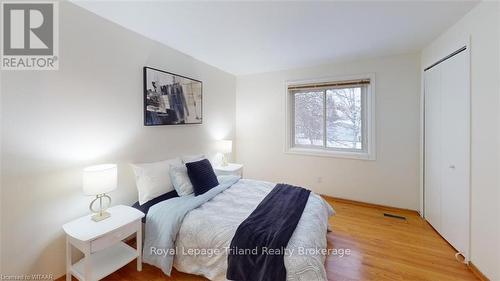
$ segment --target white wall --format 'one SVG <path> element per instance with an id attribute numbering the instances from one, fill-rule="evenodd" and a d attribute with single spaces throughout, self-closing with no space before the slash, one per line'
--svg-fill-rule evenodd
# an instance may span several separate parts
<path id="1" fill-rule="evenodd" d="M 136 202 L 137 198 L 132 172 L 127 163 L 159 160 L 184 154 L 211 151 L 214 137 L 234 138 L 235 100 L 235 80 L 233 76 L 207 65 L 179 52 L 120 27 L 66 1 L 61 1 L 60 6 L 60 71 L 3 71 L 1 79 L 2 171 L 2 238 L 2 274 L 41 273 L 53 273 L 57 277 L 64 273 L 65 261 L 65 247 L 61 225 L 88 212 L 87 207 L 91 198 L 84 197 L 81 191 L 81 170 L 84 166 L 105 162 L 119 163 L 119 188 L 111 194 L 115 204 Z M 204 93 L 204 125 L 143 127 L 143 89 L 142 66 L 150 66 L 202 80 Z"/>
<path id="2" fill-rule="evenodd" d="M 301 185 L 323 194 L 344 198 L 416 210 L 418 206 L 419 144 L 419 125 L 420 59 L 418 54 L 409 54 L 363 61 L 326 65 L 316 67 L 251 75 L 237 77 L 237 91 L 236 106 L 237 120 L 236 159 L 245 165 L 245 177 L 255 178 Z M 357 74 L 375 73 L 376 85 L 376 131 L 377 157 L 375 161 L 357 160 L 288 154 L 284 154 L 285 130 L 285 81 Z"/>
<path id="3" fill-rule="evenodd" d="M 471 51 L 471 261 L 488 277 L 492 280 L 500 280 L 500 183 L 499 179 L 500 165 L 500 118 L 500 35 L 499 3 L 495 1 L 481 2 L 463 18 L 423 50 L 422 55 L 422 67 L 426 67 L 442 57 L 457 49 L 465 38 L 470 37 Z"/>

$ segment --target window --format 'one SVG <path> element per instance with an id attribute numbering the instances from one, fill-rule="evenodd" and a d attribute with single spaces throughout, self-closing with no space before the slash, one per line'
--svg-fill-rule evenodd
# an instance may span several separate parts
<path id="1" fill-rule="evenodd" d="M 291 83 L 287 85 L 287 152 L 367 159 L 374 159 L 373 118 L 374 93 L 372 89 L 374 79 L 370 75 L 357 79 Z"/>

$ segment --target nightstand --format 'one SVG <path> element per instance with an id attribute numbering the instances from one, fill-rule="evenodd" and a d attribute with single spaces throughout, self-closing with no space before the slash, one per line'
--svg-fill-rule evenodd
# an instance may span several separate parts
<path id="1" fill-rule="evenodd" d="M 243 177 L 243 164 L 229 163 L 228 164 L 227 166 L 218 166 L 214 167 L 214 172 L 215 170 L 216 175 L 236 175 L 242 177 Z"/>
<path id="2" fill-rule="evenodd" d="M 66 280 L 71 281 L 71 274 L 81 281 L 96 281 L 103 278 L 137 258 L 137 270 L 142 271 L 142 229 L 141 220 L 145 215 L 138 210 L 128 206 L 119 205 L 107 209 L 111 217 L 98 222 L 93 221 L 90 215 L 77 219 L 64 225 L 63 228 L 66 234 Z M 72 246 L 78 249 L 84 254 L 84 258 L 73 264 L 72 261 Z M 136 250 L 122 241 L 134 234 L 136 234 L 137 245 Z"/>

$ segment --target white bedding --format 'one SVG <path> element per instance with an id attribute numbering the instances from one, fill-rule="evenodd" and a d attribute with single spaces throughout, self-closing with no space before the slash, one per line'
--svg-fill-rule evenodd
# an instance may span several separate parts
<path id="1" fill-rule="evenodd" d="M 240 180 L 233 185 L 199 207 L 190 211 L 184 218 L 175 242 L 176 249 L 183 252 L 174 256 L 174 267 L 180 271 L 204 276 L 211 280 L 226 280 L 227 258 L 227 249 L 240 223 L 245 220 L 276 184 L 252 180 Z M 318 195 L 311 193 L 301 218 L 286 248 L 287 253 L 284 260 L 287 273 L 287 280 L 302 280 L 313 281 L 318 280 L 327 281 L 324 265 L 326 255 L 314 251 L 327 248 L 326 236 L 329 216 L 333 215 L 333 209 Z M 189 249 L 206 249 L 208 252 L 197 255 L 186 254 Z M 303 252 L 308 249 L 308 253 Z"/>

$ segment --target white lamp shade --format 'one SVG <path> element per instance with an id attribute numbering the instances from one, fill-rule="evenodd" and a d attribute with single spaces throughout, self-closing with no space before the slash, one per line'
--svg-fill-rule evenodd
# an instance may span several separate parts
<path id="1" fill-rule="evenodd" d="M 232 141 L 230 140 L 221 140 L 217 141 L 217 151 L 224 154 L 231 153 L 232 151 Z"/>
<path id="2" fill-rule="evenodd" d="M 117 164 L 103 164 L 101 165 L 91 166 L 84 169 L 83 174 L 83 191 L 85 195 L 96 195 L 106 193 L 111 191 L 117 188 Z"/>

